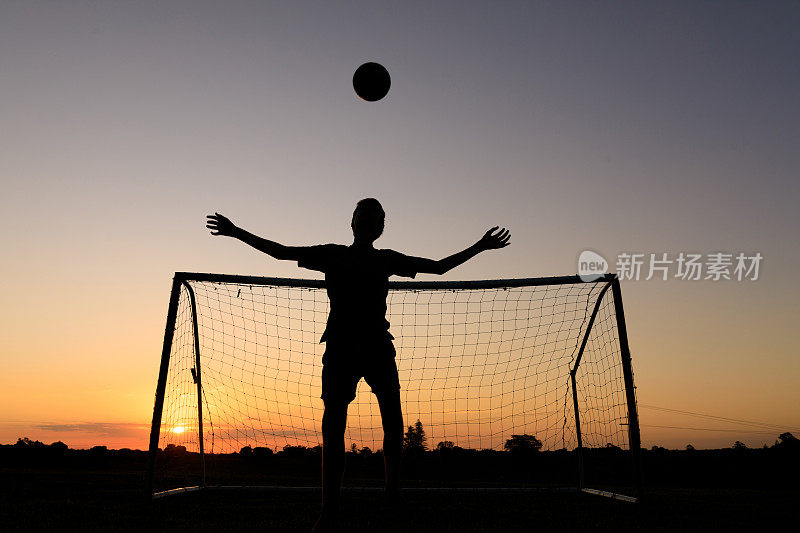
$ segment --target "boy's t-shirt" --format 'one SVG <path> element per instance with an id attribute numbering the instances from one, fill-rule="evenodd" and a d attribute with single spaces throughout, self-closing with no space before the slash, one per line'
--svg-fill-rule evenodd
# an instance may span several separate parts
<path id="1" fill-rule="evenodd" d="M 320 342 L 357 343 L 389 339 L 393 338 L 389 332 L 389 323 L 386 319 L 386 300 L 388 293 L 388 278 L 392 275 L 414 278 L 420 267 L 421 258 L 410 256 L 388 249 L 362 248 L 334 244 L 300 247 L 298 266 L 324 273 L 330 304 L 330 310 L 325 331 Z"/>

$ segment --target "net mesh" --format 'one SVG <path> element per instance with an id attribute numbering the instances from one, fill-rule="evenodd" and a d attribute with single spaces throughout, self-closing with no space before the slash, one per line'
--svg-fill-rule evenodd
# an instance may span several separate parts
<path id="1" fill-rule="evenodd" d="M 534 435 L 542 444 L 542 450 L 575 449 L 577 442 L 570 375 L 598 297 L 602 298 L 576 374 L 583 447 L 628 447 L 627 409 L 612 291 L 603 291 L 606 282 L 481 289 L 411 289 L 393 284 L 387 302 L 387 315 L 395 342 L 405 425 L 421 420 L 431 448 L 446 440 L 461 448 L 502 450 L 512 435 Z M 325 289 L 263 284 L 187 281 L 181 287 L 161 421 L 159 448 L 174 445 L 199 450 L 198 388 L 192 376 L 199 363 L 202 386 L 203 436 L 205 454 L 234 453 L 247 446 L 281 450 L 287 446 L 315 447 L 322 444 L 321 358 L 326 345 L 318 343 L 327 319 L 328 301 Z M 381 449 L 383 436 L 379 407 L 367 384 L 362 380 L 348 412 L 347 447 Z M 195 295 L 197 334 L 195 338 L 190 291 Z"/>

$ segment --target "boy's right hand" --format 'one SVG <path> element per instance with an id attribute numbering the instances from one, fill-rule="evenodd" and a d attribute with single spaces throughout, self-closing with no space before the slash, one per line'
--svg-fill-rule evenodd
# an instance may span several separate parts
<path id="1" fill-rule="evenodd" d="M 211 230 L 211 234 L 217 236 L 233 236 L 235 232 L 238 228 L 226 217 L 216 212 L 214 215 L 208 215 L 206 227 Z"/>

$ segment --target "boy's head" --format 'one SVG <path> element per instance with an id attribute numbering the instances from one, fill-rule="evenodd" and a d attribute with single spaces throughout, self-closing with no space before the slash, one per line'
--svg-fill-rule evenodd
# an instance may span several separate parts
<path id="1" fill-rule="evenodd" d="M 367 198 L 359 201 L 357 204 L 353 214 L 351 225 L 355 239 L 359 241 L 373 242 L 382 234 L 384 227 L 385 213 L 379 201 L 374 198 Z"/>

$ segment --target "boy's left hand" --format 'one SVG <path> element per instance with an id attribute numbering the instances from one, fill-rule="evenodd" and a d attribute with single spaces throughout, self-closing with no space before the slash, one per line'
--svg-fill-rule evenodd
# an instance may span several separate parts
<path id="1" fill-rule="evenodd" d="M 494 232 L 499 229 L 497 225 L 486 232 L 482 238 L 477 243 L 478 247 L 482 250 L 497 249 L 502 248 L 508 245 L 510 241 L 510 233 L 507 229 L 503 228 L 495 233 Z"/>

